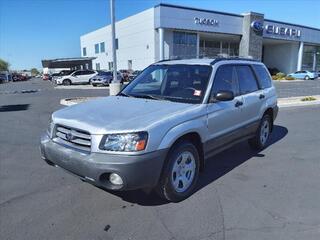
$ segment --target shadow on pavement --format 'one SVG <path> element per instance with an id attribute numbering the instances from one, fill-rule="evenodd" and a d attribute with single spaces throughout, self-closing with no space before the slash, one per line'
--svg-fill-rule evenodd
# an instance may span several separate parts
<path id="1" fill-rule="evenodd" d="M 245 140 L 244 142 L 238 144 L 216 155 L 210 159 L 206 163 L 205 170 L 201 172 L 198 180 L 198 184 L 196 192 L 223 176 L 245 162 L 249 160 L 253 157 L 262 157 L 266 156 L 258 151 L 252 150 Z M 121 198 L 125 201 L 145 206 L 153 206 L 167 204 L 168 202 L 159 198 L 153 191 L 149 193 L 145 191 L 141 190 L 134 190 L 136 191 L 116 192 L 110 192 L 113 194 Z M 269 140 L 267 148 L 284 138 L 288 134 L 288 129 L 282 126 L 275 125 L 272 133 Z"/>
<path id="2" fill-rule="evenodd" d="M 4 105 L 0 106 L 0 112 L 8 112 L 19 111 L 23 111 L 28 110 L 30 104 L 18 104 L 16 105 Z"/>

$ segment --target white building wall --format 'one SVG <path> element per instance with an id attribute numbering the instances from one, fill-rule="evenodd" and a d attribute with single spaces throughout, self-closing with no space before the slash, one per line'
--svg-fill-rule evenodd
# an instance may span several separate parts
<path id="1" fill-rule="evenodd" d="M 299 44 L 298 42 L 294 42 L 290 43 L 286 43 L 276 44 L 264 45 L 264 54 L 263 61 L 268 68 L 276 68 L 280 71 L 287 74 L 290 73 L 295 72 L 297 68 L 297 63 Z"/>
<path id="2" fill-rule="evenodd" d="M 116 38 L 118 39 L 117 64 L 118 69 L 128 69 L 128 60 L 132 60 L 132 68 L 135 70 L 141 70 L 143 69 L 155 61 L 155 41 L 154 18 L 154 9 L 152 8 L 122 20 L 116 23 Z M 112 62 L 111 37 L 111 26 L 109 25 L 92 32 L 91 32 L 80 37 L 81 47 L 81 56 L 83 56 L 82 48 L 86 46 L 87 57 L 96 57 L 97 59 L 93 60 L 92 65 L 95 70 L 96 66 L 96 63 L 100 63 L 100 69 L 108 69 L 108 62 Z M 95 54 L 95 43 L 105 42 L 105 52 L 101 53 Z"/>

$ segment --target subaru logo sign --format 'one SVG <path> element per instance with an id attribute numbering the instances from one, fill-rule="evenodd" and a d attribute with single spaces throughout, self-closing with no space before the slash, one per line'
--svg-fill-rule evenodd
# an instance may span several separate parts
<path id="1" fill-rule="evenodd" d="M 263 30 L 263 23 L 259 21 L 253 21 L 251 24 L 252 29 L 256 32 L 261 33 Z"/>
<path id="2" fill-rule="evenodd" d="M 73 137 L 72 133 L 68 133 L 65 135 L 67 140 L 69 141 L 73 140 L 74 136 Z"/>

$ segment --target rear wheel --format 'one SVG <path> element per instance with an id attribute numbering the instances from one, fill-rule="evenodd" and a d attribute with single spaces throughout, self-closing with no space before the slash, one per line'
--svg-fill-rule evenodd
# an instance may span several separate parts
<path id="1" fill-rule="evenodd" d="M 259 127 L 256 132 L 255 137 L 249 140 L 249 143 L 252 148 L 257 150 L 261 150 L 265 147 L 270 135 L 271 130 L 272 122 L 270 115 L 266 114 L 265 114 L 261 120 L 260 123 Z"/>
<path id="2" fill-rule="evenodd" d="M 64 80 L 63 80 L 62 84 L 68 86 L 69 84 L 70 86 L 72 82 L 70 81 L 72 80 L 66 79 Z"/>
<path id="3" fill-rule="evenodd" d="M 92 84 L 93 87 L 97 87 L 97 84 Z"/>
<path id="4" fill-rule="evenodd" d="M 163 172 L 157 187 L 157 192 L 159 196 L 167 200 L 174 202 L 178 202 L 183 200 L 190 196 L 194 192 L 199 174 L 199 154 L 196 147 L 192 143 L 184 141 L 175 145 L 168 155 L 166 160 L 167 164 L 164 168 Z"/>

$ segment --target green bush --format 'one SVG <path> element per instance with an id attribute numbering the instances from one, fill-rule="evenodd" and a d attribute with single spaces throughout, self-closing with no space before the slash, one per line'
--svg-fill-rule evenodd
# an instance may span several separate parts
<path id="1" fill-rule="evenodd" d="M 305 97 L 300 100 L 302 101 L 311 101 L 318 100 L 314 97 L 310 96 L 309 97 Z"/>
<path id="2" fill-rule="evenodd" d="M 290 76 L 286 76 L 285 79 L 288 80 L 295 80 L 295 78 Z"/>
<path id="3" fill-rule="evenodd" d="M 286 77 L 286 74 L 285 74 L 281 72 L 277 73 L 276 75 L 278 79 L 282 79 Z"/>

